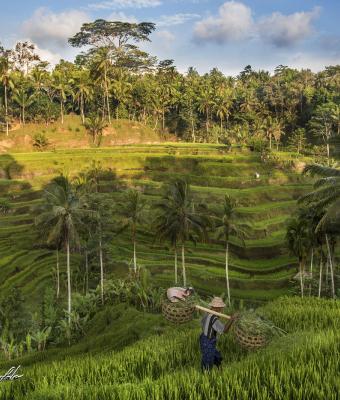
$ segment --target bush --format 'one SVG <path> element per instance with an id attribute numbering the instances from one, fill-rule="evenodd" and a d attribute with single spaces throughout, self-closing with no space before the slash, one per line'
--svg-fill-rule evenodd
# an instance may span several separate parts
<path id="1" fill-rule="evenodd" d="M 33 136 L 33 147 L 37 149 L 38 151 L 42 151 L 49 147 L 49 142 L 45 134 L 43 133 L 39 133 Z"/>

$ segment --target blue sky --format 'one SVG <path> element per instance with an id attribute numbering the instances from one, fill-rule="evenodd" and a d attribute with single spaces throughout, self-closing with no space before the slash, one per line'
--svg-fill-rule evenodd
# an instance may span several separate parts
<path id="1" fill-rule="evenodd" d="M 82 23 L 99 18 L 111 20 L 150 21 L 157 23 L 157 29 L 152 36 L 152 42 L 143 47 L 160 59 L 173 58 L 179 70 L 183 72 L 190 66 L 194 66 L 202 73 L 216 67 L 228 74 L 235 75 L 250 63 L 255 70 L 264 69 L 272 71 L 276 66 L 281 64 L 299 68 L 308 68 L 317 71 L 328 65 L 340 64 L 340 30 L 339 26 L 340 0 L 241 0 L 237 1 L 205 0 L 66 0 L 51 1 L 35 0 L 25 1 L 13 0 L 6 3 L 6 10 L 2 10 L 0 17 L 0 41 L 7 47 L 11 47 L 19 40 L 29 40 L 37 45 L 41 56 L 54 64 L 61 58 L 73 60 L 77 50 L 70 48 L 67 44 L 67 39 L 79 30 Z"/>

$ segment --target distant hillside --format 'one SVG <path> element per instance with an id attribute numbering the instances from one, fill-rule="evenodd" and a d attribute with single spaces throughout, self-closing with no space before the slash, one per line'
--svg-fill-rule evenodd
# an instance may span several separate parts
<path id="1" fill-rule="evenodd" d="M 45 135 L 49 143 L 47 150 L 75 148 L 88 148 L 92 146 L 91 139 L 81 122 L 80 117 L 75 115 L 69 115 L 65 118 L 64 125 L 59 121 L 48 125 L 42 124 L 38 124 L 14 125 L 8 136 L 4 133 L 0 133 L 0 152 L 4 153 L 10 151 L 32 151 L 36 149 L 33 146 L 35 134 L 41 134 Z M 115 145 L 134 144 L 155 144 L 163 141 L 159 134 L 147 126 L 135 121 L 123 120 L 113 120 L 111 125 L 105 129 L 102 137 L 101 146 L 108 147 Z"/>

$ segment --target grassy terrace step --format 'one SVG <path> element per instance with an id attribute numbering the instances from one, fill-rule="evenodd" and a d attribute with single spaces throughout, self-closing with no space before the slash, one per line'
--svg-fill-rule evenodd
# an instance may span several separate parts
<path id="1" fill-rule="evenodd" d="M 311 182 L 294 171 L 283 171 L 261 163 L 259 154 L 253 153 L 246 149 L 233 149 L 229 153 L 225 146 L 178 143 L 167 143 L 152 145 L 130 145 L 96 149 L 68 149 L 51 152 L 15 153 L 0 157 L 0 169 L 10 165 L 9 170 L 12 179 L 0 179 L 0 197 L 10 199 L 12 207 L 11 214 L 0 218 L 0 291 L 6 291 L 10 285 L 16 283 L 22 286 L 26 294 L 38 299 L 39 293 L 47 282 L 52 285 L 52 271 L 55 266 L 55 253 L 45 249 L 32 249 L 34 244 L 32 208 L 41 203 L 42 187 L 58 174 L 63 173 L 72 177 L 81 171 L 90 168 L 93 160 L 99 161 L 104 169 L 109 168 L 117 174 L 117 180 L 127 186 L 134 186 L 141 189 L 149 209 L 160 197 L 162 184 L 175 176 L 188 178 L 197 199 L 206 203 L 212 211 L 220 211 L 225 192 L 235 197 L 239 200 L 238 212 L 241 218 L 247 220 L 251 225 L 245 247 L 237 238 L 231 238 L 230 273 L 233 296 L 240 298 L 267 299 L 287 292 L 290 280 L 296 270 L 296 260 L 288 255 L 284 240 L 286 222 L 296 205 L 296 199 L 311 189 Z M 195 246 L 188 243 L 186 253 L 188 277 L 197 288 L 206 293 L 216 293 L 225 291 L 224 278 L 224 244 L 213 239 L 208 243 Z M 154 244 L 154 232 L 143 228 L 138 231 L 137 255 L 139 263 L 150 269 L 154 281 L 161 285 L 173 283 L 173 253 L 169 251 L 168 244 Z M 125 234 L 111 241 L 105 251 L 105 272 L 109 277 L 124 276 L 132 256 L 132 248 L 129 236 Z M 115 181 L 106 180 L 101 182 L 102 191 L 112 192 Z M 72 270 L 83 264 L 82 256 L 72 254 Z M 121 199 L 121 193 L 112 193 L 113 203 Z M 65 255 L 61 254 L 61 270 L 65 273 Z M 260 179 L 254 179 L 255 172 L 260 173 Z M 93 268 L 97 270 L 98 266 L 94 259 Z M 3 276 L 8 282 L 1 284 Z"/>

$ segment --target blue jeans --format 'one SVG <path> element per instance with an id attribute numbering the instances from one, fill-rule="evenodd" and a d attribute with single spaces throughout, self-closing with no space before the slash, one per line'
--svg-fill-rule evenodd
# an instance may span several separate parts
<path id="1" fill-rule="evenodd" d="M 199 340 L 200 342 L 200 347 L 202 355 L 202 357 L 201 366 L 202 370 L 209 370 L 215 365 L 219 367 L 220 366 L 223 359 L 220 353 L 216 348 L 216 338 L 210 339 L 202 333 Z"/>

